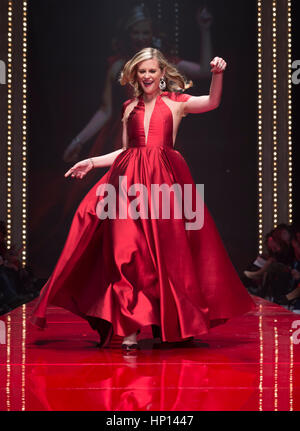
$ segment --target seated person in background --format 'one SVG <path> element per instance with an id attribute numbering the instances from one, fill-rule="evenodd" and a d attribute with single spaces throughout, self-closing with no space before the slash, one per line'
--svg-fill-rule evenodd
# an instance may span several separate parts
<path id="1" fill-rule="evenodd" d="M 7 266 L 7 249 L 6 240 L 7 232 L 6 225 L 4 221 L 0 221 L 0 310 L 1 314 L 9 310 L 9 304 L 13 303 L 17 298 L 17 293 L 14 285 L 11 281 L 9 277 Z"/>
<path id="2" fill-rule="evenodd" d="M 293 247 L 291 243 L 292 234 L 291 227 L 285 224 L 281 224 L 266 235 L 265 242 L 265 246 L 267 250 L 266 254 L 259 256 L 254 263 L 256 263 L 257 270 L 253 271 L 246 270 L 244 273 L 247 278 L 256 282 L 256 286 L 249 287 L 247 286 L 251 293 L 253 293 L 263 297 L 268 296 L 273 298 L 277 298 L 290 290 L 291 286 L 292 275 L 291 272 L 295 257 Z"/>
<path id="3" fill-rule="evenodd" d="M 267 268 L 274 259 L 272 255 L 272 250 L 275 251 L 277 250 L 277 244 L 273 241 L 271 233 L 268 233 L 266 236 L 264 245 L 265 245 L 266 252 L 261 254 L 256 257 L 255 261 L 250 264 L 244 272 L 244 276 L 241 277 L 242 281 L 249 292 L 256 295 L 261 296 L 261 286 L 263 275 Z"/>
<path id="4" fill-rule="evenodd" d="M 257 279 L 261 278 L 262 274 L 266 271 L 270 263 L 277 261 L 288 265 L 293 262 L 294 256 L 294 252 L 293 248 L 291 244 L 292 235 L 292 231 L 290 226 L 285 224 L 280 224 L 274 229 L 266 235 L 265 245 L 266 243 L 267 253 L 264 255 L 258 256 L 254 263 L 260 268 L 256 271 L 251 271 L 247 270 L 243 272 L 248 278 Z"/>
<path id="5" fill-rule="evenodd" d="M 300 240 L 299 229 L 297 228 L 293 233 L 291 237 L 291 244 L 293 248 L 294 252 L 294 258 L 293 263 L 291 269 L 291 288 L 289 292 L 285 293 L 276 299 L 276 302 L 282 305 L 292 305 L 297 299 L 299 303 L 296 307 L 299 309 L 300 303 L 299 298 L 300 300 Z"/>
<path id="6" fill-rule="evenodd" d="M 22 249 L 17 250 L 17 247 L 13 245 L 12 247 L 8 249 L 6 244 L 7 230 L 5 221 L 0 221 L 0 315 L 18 306 L 35 298 L 39 294 L 33 290 L 32 275 L 28 270 L 28 268 L 22 268 L 22 262 L 20 256 Z"/>
<path id="7" fill-rule="evenodd" d="M 3 257 L 0 254 L 0 307 L 1 315 L 3 310 L 4 312 L 8 311 L 8 308 L 9 304 L 13 303 L 17 298 L 17 293 L 7 274 L 6 267 L 5 269 Z"/>

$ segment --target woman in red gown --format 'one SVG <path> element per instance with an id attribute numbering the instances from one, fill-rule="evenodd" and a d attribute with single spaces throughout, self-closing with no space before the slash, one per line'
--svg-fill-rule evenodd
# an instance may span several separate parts
<path id="1" fill-rule="evenodd" d="M 136 336 L 141 327 L 148 325 L 160 327 L 162 341 L 176 342 L 207 333 L 209 328 L 253 309 L 255 304 L 242 284 L 231 262 L 208 210 L 203 203 L 204 224 L 186 228 L 191 219 L 185 214 L 181 217 L 171 216 L 180 205 L 178 194 L 169 201 L 171 217 L 155 216 L 153 212 L 151 189 L 154 184 L 180 187 L 184 204 L 188 195 L 184 186 L 190 185 L 192 189 L 192 209 L 200 196 L 184 158 L 173 148 L 180 120 L 189 113 L 199 113 L 215 109 L 220 103 L 223 74 L 227 63 L 222 59 L 216 56 L 211 63 L 213 75 L 209 95 L 196 97 L 178 92 L 189 87 L 180 73 L 155 48 L 144 48 L 126 63 L 121 74 L 120 83 L 133 85 L 136 97 L 123 103 L 123 125 L 122 148 L 108 154 L 80 161 L 67 171 L 65 175 L 81 179 L 93 168 L 110 166 L 109 170 L 90 190 L 81 202 L 75 213 L 65 245 L 53 272 L 43 289 L 30 321 L 41 328 L 46 327 L 46 307 L 50 304 L 65 308 L 87 320 L 100 335 L 100 346 L 107 346 L 113 333 L 124 337 L 122 345 L 125 349 L 137 348 Z M 126 178 L 126 202 L 128 213 L 121 212 L 121 200 L 115 199 L 115 208 L 111 198 L 124 194 L 124 182 Z M 136 190 L 138 185 L 140 191 L 134 200 L 128 190 Z M 152 209 L 142 216 L 141 208 Z"/>

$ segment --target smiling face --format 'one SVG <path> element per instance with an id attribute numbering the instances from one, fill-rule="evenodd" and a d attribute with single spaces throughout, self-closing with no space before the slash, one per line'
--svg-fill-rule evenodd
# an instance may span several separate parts
<path id="1" fill-rule="evenodd" d="M 156 58 L 151 58 L 153 59 L 145 60 L 138 64 L 137 69 L 137 80 L 142 91 L 148 95 L 154 94 L 160 91 L 159 86 L 160 80 L 164 75 L 163 71 L 160 69 L 159 64 Z"/>

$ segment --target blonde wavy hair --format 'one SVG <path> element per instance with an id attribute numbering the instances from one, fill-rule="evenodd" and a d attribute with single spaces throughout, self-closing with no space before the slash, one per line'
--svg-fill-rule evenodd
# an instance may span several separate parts
<path id="1" fill-rule="evenodd" d="M 169 62 L 159 50 L 151 47 L 147 47 L 136 53 L 124 66 L 120 74 L 119 81 L 122 86 L 128 84 L 132 86 L 134 90 L 134 96 L 139 97 L 143 92 L 138 83 L 137 78 L 137 67 L 140 62 L 151 59 L 156 58 L 161 70 L 165 69 L 164 78 L 166 82 L 166 86 L 165 91 L 176 92 L 184 90 L 193 86 L 193 81 L 187 81 L 185 77 L 180 73 L 174 65 Z"/>

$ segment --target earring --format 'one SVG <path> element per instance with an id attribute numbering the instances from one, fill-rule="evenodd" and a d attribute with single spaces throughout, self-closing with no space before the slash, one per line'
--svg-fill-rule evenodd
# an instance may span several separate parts
<path id="1" fill-rule="evenodd" d="M 159 87 L 162 91 L 166 88 L 166 81 L 165 81 L 163 76 L 160 80 Z"/>

